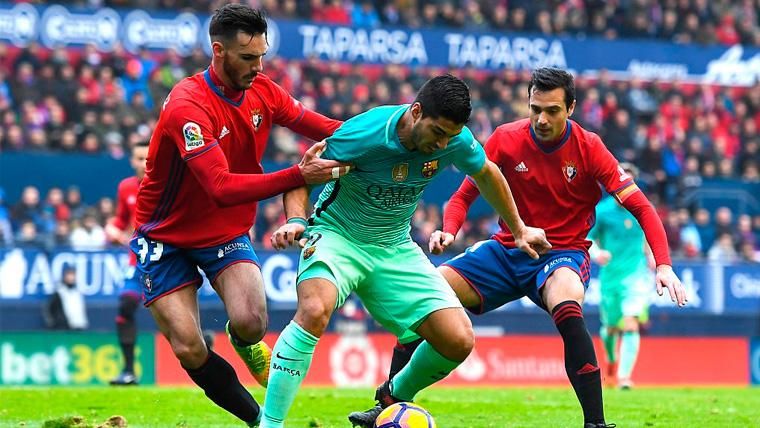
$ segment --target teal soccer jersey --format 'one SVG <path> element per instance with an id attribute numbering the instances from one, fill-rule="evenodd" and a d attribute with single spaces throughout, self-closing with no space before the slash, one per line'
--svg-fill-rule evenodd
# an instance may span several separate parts
<path id="1" fill-rule="evenodd" d="M 335 230 L 351 240 L 383 246 L 392 246 L 409 240 L 410 221 L 426 185 L 441 171 L 452 164 L 465 174 L 471 175 L 481 170 L 486 160 L 484 151 L 467 127 L 449 141 L 448 148 L 429 154 L 409 150 L 400 143 L 396 127 L 400 118 L 409 107 L 408 105 L 376 107 L 345 122 L 327 141 L 327 147 L 321 157 L 351 163 L 354 167 L 351 172 L 337 181 L 329 183 L 320 194 L 312 218 L 314 226 L 324 226 Z"/>
<path id="2" fill-rule="evenodd" d="M 644 252 L 645 236 L 635 217 L 611 197 L 607 197 L 598 204 L 596 211 L 596 223 L 590 233 L 590 237 L 600 244 L 601 248 L 610 252 L 612 256 L 608 264 L 601 268 L 600 275 L 600 281 L 603 288 L 607 285 L 617 284 L 633 274 L 640 274 L 648 270 L 647 259 Z"/>

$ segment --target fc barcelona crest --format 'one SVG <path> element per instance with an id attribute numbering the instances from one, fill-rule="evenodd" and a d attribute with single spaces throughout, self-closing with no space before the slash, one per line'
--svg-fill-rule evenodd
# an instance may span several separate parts
<path id="1" fill-rule="evenodd" d="M 402 163 L 394 166 L 392 170 L 392 178 L 394 182 L 402 182 L 406 180 L 408 176 L 409 167 L 408 163 Z"/>
<path id="2" fill-rule="evenodd" d="M 263 121 L 263 117 L 260 113 L 260 109 L 255 109 L 252 113 L 251 121 L 255 131 L 258 131 L 260 126 Z"/>
<path id="3" fill-rule="evenodd" d="M 432 160 L 424 163 L 423 164 L 421 172 L 422 176 L 426 179 L 430 178 L 438 171 L 439 161 L 437 158 L 436 160 Z"/>
<path id="4" fill-rule="evenodd" d="M 308 260 L 315 252 L 316 251 L 316 247 L 315 246 L 311 246 L 304 249 L 303 254 L 303 258 L 304 260 Z"/>
<path id="5" fill-rule="evenodd" d="M 570 161 L 566 161 L 564 166 L 562 168 L 563 174 L 567 181 L 570 182 L 577 176 L 578 171 L 576 166 L 574 162 Z"/>

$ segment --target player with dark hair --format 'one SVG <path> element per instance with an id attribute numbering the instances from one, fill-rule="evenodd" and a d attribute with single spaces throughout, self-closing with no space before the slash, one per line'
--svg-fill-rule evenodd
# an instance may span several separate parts
<path id="1" fill-rule="evenodd" d="M 265 386 L 271 352 L 261 340 L 267 328 L 266 304 L 262 276 L 248 234 L 254 220 L 258 201 L 307 184 L 326 182 L 346 173 L 349 167 L 336 161 L 320 159 L 317 155 L 325 143 L 318 143 L 308 150 L 300 164 L 272 173 L 263 173 L 261 161 L 272 125 L 279 124 L 316 141 L 327 138 L 341 123 L 308 110 L 262 72 L 263 58 L 267 51 L 267 22 L 260 12 L 244 5 L 228 4 L 217 10 L 211 20 L 212 63 L 206 71 L 180 81 L 166 98 L 150 143 L 146 173 L 137 197 L 136 232 L 129 245 L 137 257 L 137 271 L 143 287 L 145 303 L 184 369 L 211 400 L 250 425 L 256 424 L 260 415 L 259 406 L 240 382 L 232 366 L 205 346 L 200 327 L 197 288 L 202 283 L 198 268 L 203 270 L 223 302 L 228 316 L 227 331 L 233 346 L 257 381 Z"/>
<path id="2" fill-rule="evenodd" d="M 124 367 L 120 375 L 111 381 L 111 385 L 137 385 L 137 377 L 134 369 L 135 349 L 137 330 L 135 319 L 135 313 L 142 298 L 142 288 L 135 275 L 136 255 L 129 251 L 129 267 L 125 273 L 124 286 L 119 295 L 119 306 L 116 318 L 116 330 L 124 361 Z M 134 229 L 135 211 L 138 187 L 145 174 L 146 162 L 148 151 L 148 141 L 138 143 L 131 148 L 130 166 L 135 170 L 135 175 L 124 179 L 119 184 L 117 192 L 117 203 L 115 216 L 109 220 L 105 227 L 105 232 L 108 238 L 112 242 L 127 246 Z"/>
<path id="3" fill-rule="evenodd" d="M 438 268 L 464 305 L 474 314 L 482 314 L 525 296 L 550 314 L 564 342 L 565 369 L 582 407 L 586 428 L 605 427 L 600 373 L 591 337 L 587 329 L 581 307 L 589 278 L 588 233 L 595 220 L 595 207 L 601 196 L 600 184 L 631 212 L 641 226 L 653 252 L 657 264 L 656 289 L 661 295 L 666 286 L 673 301 L 682 307 L 687 301 L 683 287 L 672 269 L 665 231 L 657 214 L 645 195 L 639 190 L 631 176 L 624 172 L 596 134 L 586 131 L 569 118 L 575 108 L 575 89 L 572 75 L 561 69 L 541 68 L 534 71 L 528 89 L 530 117 L 499 126 L 487 141 L 485 148 L 488 158 L 498 166 L 514 191 L 515 202 L 526 222 L 544 229 L 553 249 L 535 261 L 516 248 L 517 242 L 502 218 L 500 222 L 501 231 L 488 240 L 479 242 Z M 453 242 L 466 217 L 469 207 L 482 191 L 468 176 L 451 198 L 444 211 L 443 230 L 435 231 L 430 238 L 430 251 L 438 255 Z M 390 376 L 393 380 L 406 370 L 416 343 L 411 342 L 394 349 Z M 348 419 L 358 426 L 371 427 L 384 405 L 381 386 L 377 392 L 378 405 L 364 412 L 353 412 Z"/>
<path id="4" fill-rule="evenodd" d="M 274 348 L 261 428 L 281 427 L 303 379 L 307 373 L 315 347 L 333 312 L 354 291 L 377 321 L 398 337 L 402 343 L 422 338 L 407 367 L 379 389 L 381 403 L 387 405 L 399 401 L 411 401 L 417 392 L 445 377 L 467 357 L 473 346 L 472 325 L 452 290 L 410 236 L 410 221 L 425 188 L 438 172 L 452 164 L 473 178 L 486 198 L 503 217 L 505 226 L 514 232 L 516 246 L 527 253 L 526 258 L 537 258 L 550 247 L 542 230 L 525 226 L 519 215 L 507 183 L 494 164 L 486 159 L 484 151 L 465 124 L 472 112 L 469 90 L 464 82 L 450 75 L 434 77 L 423 86 L 412 104 L 377 107 L 348 120 L 328 139 L 324 157 L 354 164 L 352 173 L 325 187 L 309 220 L 305 219 L 309 195 L 305 187 L 285 194 L 285 206 L 288 222 L 272 235 L 274 248 L 283 248 L 299 239 L 307 228 L 310 238 L 302 250 L 297 279 L 298 306 L 294 319 L 282 332 Z"/>

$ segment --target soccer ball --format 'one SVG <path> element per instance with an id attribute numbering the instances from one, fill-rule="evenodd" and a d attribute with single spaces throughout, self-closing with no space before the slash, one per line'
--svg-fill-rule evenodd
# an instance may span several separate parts
<path id="1" fill-rule="evenodd" d="M 401 402 L 392 405 L 383 410 L 376 420 L 375 425 L 376 428 L 437 428 L 436 424 L 431 415 L 423 408 L 413 403 Z"/>

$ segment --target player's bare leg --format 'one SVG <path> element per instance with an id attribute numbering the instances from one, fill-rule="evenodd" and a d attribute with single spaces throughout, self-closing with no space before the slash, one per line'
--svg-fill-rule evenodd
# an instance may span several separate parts
<path id="1" fill-rule="evenodd" d="M 580 278 L 576 272 L 566 267 L 561 267 L 553 272 L 549 277 L 541 290 L 543 300 L 563 340 L 566 372 L 583 409 L 585 428 L 605 427 L 600 370 L 598 366 L 593 343 L 584 320 L 581 306 L 583 301 L 585 290 Z"/>
<path id="2" fill-rule="evenodd" d="M 270 373 L 269 386 L 267 390 L 261 428 L 282 427 L 285 419 L 300 386 L 308 371 L 316 344 L 326 328 L 336 305 L 338 294 L 337 288 L 332 282 L 322 278 L 311 278 L 300 282 L 297 287 L 298 305 L 294 319 L 283 330 L 274 346 Z"/>
<path id="3" fill-rule="evenodd" d="M 631 379 L 633 370 L 637 359 L 640 345 L 640 337 L 639 328 L 640 324 L 638 318 L 633 316 L 625 316 L 623 319 L 622 335 L 620 347 L 620 362 L 617 373 L 618 383 L 621 389 L 629 389 L 633 387 L 633 383 Z"/>
<path id="4" fill-rule="evenodd" d="M 474 345 L 474 335 L 471 322 L 461 307 L 441 309 L 430 314 L 419 326 L 416 331 L 424 340 L 413 353 L 409 362 L 391 381 L 387 382 L 380 387 L 377 398 L 383 408 L 395 401 L 412 401 L 418 392 L 445 377 L 467 358 Z"/>
<path id="5" fill-rule="evenodd" d="M 246 364 L 249 371 L 259 384 L 266 387 L 269 374 L 269 369 L 271 357 L 271 350 L 267 344 L 262 341 L 267 329 L 268 322 L 263 281 L 259 267 L 252 263 L 237 263 L 223 270 L 215 280 L 213 286 L 224 303 L 229 319 L 227 326 L 227 334 L 236 352 Z"/>
<path id="6" fill-rule="evenodd" d="M 441 266 L 437 269 L 442 274 L 454 291 L 460 301 L 464 307 L 477 307 L 481 305 L 481 297 L 458 272 L 446 266 Z M 409 362 L 417 347 L 423 342 L 422 338 L 411 342 L 403 344 L 398 343 L 394 348 L 389 373 L 389 380 L 393 379 Z M 374 426 L 374 422 L 383 409 L 379 403 L 374 406 L 364 411 L 356 411 L 348 415 L 349 421 L 356 426 L 366 428 L 370 428 Z"/>
<path id="7" fill-rule="evenodd" d="M 215 403 L 250 425 L 255 423 L 259 416 L 259 406 L 250 394 L 241 384 L 233 368 L 224 359 L 207 348 L 202 335 L 195 286 L 187 286 L 154 301 L 149 308 L 160 330 L 170 343 L 172 350 L 192 380 L 203 389 L 206 395 Z"/>

